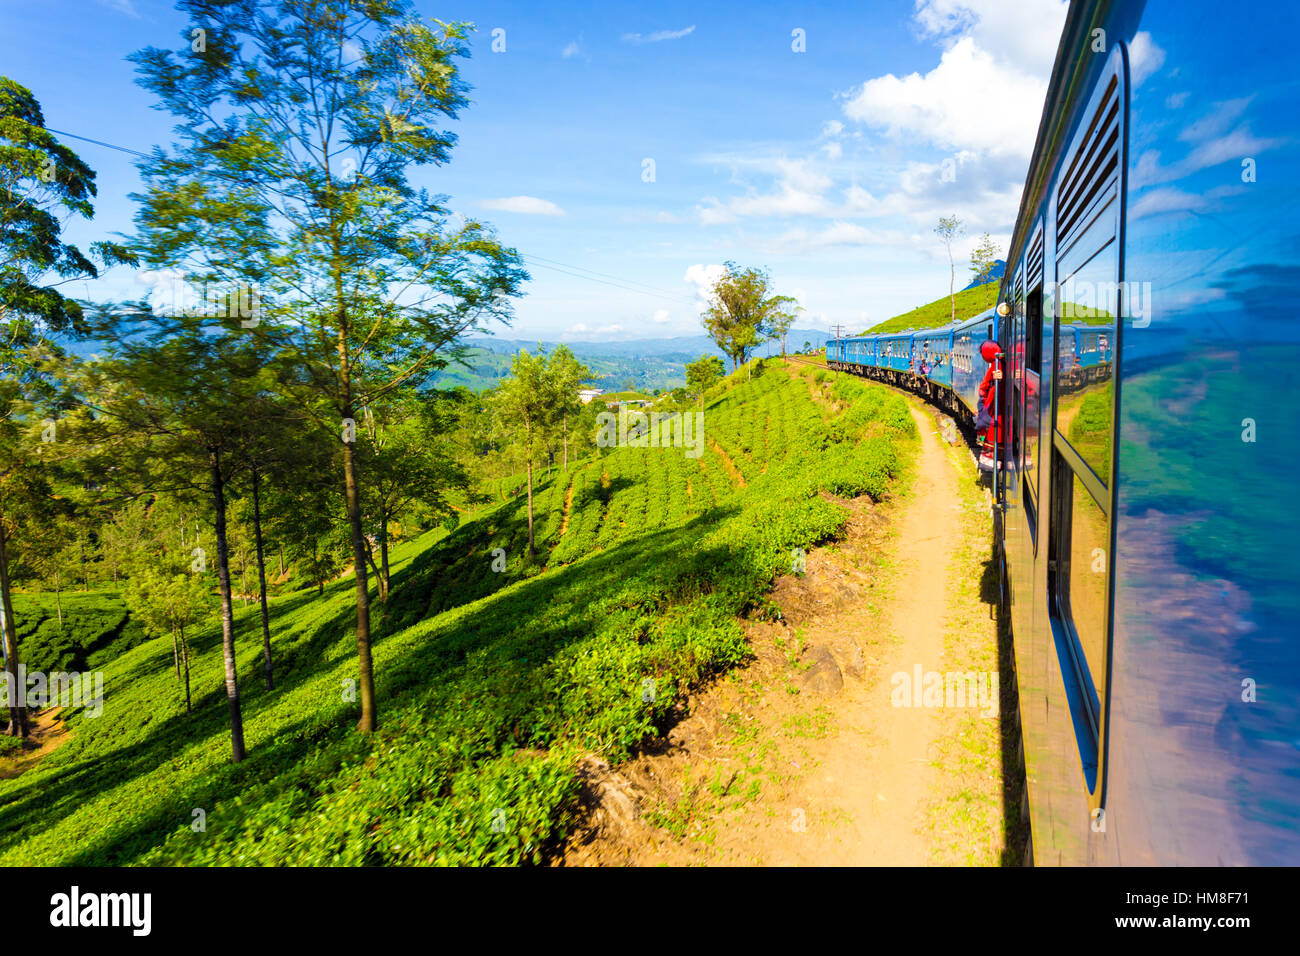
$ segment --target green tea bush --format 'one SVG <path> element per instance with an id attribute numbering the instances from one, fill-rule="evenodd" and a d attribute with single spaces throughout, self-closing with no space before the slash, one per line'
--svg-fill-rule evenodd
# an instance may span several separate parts
<path id="1" fill-rule="evenodd" d="M 356 671 L 351 580 L 332 582 L 321 599 L 301 592 L 271 602 L 277 690 L 267 693 L 254 678 L 260 657 L 257 608 L 237 609 L 236 640 L 249 758 L 230 765 L 218 627 L 193 634 L 195 711 L 186 715 L 166 642 L 149 640 L 106 663 L 104 719 L 73 718 L 71 740 L 20 777 L 0 782 L 0 863 L 193 865 L 514 864 L 542 862 L 565 835 L 579 794 L 578 758 L 591 752 L 611 761 L 623 760 L 678 719 L 691 688 L 750 659 L 740 615 L 764 608 L 775 577 L 790 570 L 792 553 L 837 536 L 848 511 L 824 494 L 884 496 L 909 459 L 915 433 L 903 399 L 875 386 L 845 393 L 846 411 L 834 418 L 810 399 L 806 382 L 770 369 L 715 391 L 705 410 L 706 436 L 734 449 L 748 487 L 734 487 L 716 453 L 688 459 L 682 449 L 620 448 L 542 483 L 537 496 L 540 559 L 525 562 L 526 510 L 514 499 L 469 519 L 444 538 L 434 533 L 395 549 L 390 600 L 376 609 L 374 655 L 380 704 L 380 730 L 367 738 L 353 733 L 357 705 L 341 692 Z M 559 534 L 568 484 L 574 491 L 568 526 Z M 508 553 L 505 571 L 490 571 L 493 548 Z M 206 831 L 191 829 L 194 807 L 206 812 Z"/>

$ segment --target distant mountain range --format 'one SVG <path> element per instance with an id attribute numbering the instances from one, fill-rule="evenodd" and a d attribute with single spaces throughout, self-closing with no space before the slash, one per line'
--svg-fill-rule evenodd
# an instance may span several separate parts
<path id="1" fill-rule="evenodd" d="M 611 357 L 635 358 L 639 357 L 684 358 L 689 361 L 707 353 L 725 357 L 707 335 L 651 339 L 634 339 L 591 342 L 564 342 L 577 356 L 598 358 Z M 516 340 L 482 336 L 465 339 L 465 344 L 503 355 L 512 355 L 521 349 L 536 351 L 539 345 L 549 352 L 558 343 L 532 340 Z M 828 332 L 810 329 L 792 329 L 787 336 L 787 348 L 792 351 L 800 349 L 805 341 L 820 347 L 830 336 Z M 766 343 L 757 350 L 756 355 L 767 356 L 781 353 L 780 341 Z"/>
<path id="2" fill-rule="evenodd" d="M 995 261 L 994 267 L 987 281 L 992 281 L 1003 277 L 1005 270 L 1005 261 L 1000 259 Z M 981 284 L 978 280 L 974 280 L 961 291 L 965 291 L 976 287 Z"/>
<path id="3" fill-rule="evenodd" d="M 595 374 L 590 384 L 606 391 L 632 391 L 651 392 L 685 385 L 685 365 L 703 355 L 725 356 L 706 335 L 693 336 L 565 343 L 580 361 L 589 366 Z M 558 343 L 554 342 L 475 336 L 462 341 L 472 349 L 467 358 L 469 368 L 455 363 L 435 376 L 434 383 L 439 387 L 448 388 L 462 385 L 476 391 L 490 388 L 509 375 L 511 357 L 522 349 L 551 351 Z M 827 332 L 811 329 L 792 329 L 787 336 L 787 350 L 799 351 L 806 342 L 820 349 L 830 336 Z M 781 354 L 780 342 L 769 342 L 759 347 L 754 354 L 764 357 Z"/>

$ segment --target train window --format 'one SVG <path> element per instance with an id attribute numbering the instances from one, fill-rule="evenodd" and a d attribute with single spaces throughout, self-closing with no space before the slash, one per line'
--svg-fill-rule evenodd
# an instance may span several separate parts
<path id="1" fill-rule="evenodd" d="M 1057 398 L 1056 429 L 1074 449 L 1103 484 L 1110 484 L 1110 452 L 1113 442 L 1111 356 L 1109 346 L 1103 350 L 1100 343 L 1113 341 L 1116 320 L 1120 307 L 1117 274 L 1117 243 L 1112 239 L 1085 263 L 1071 273 L 1061 285 L 1058 308 L 1061 323 L 1058 335 L 1055 390 Z"/>
<path id="2" fill-rule="evenodd" d="M 1041 389 L 1042 346 L 1043 324 L 1042 312 L 1043 286 L 1039 283 L 1029 293 L 1025 305 L 1027 330 L 1025 396 L 1025 436 L 1024 447 L 1025 463 L 1026 506 L 1031 532 L 1035 534 L 1038 490 Z"/>
<path id="3" fill-rule="evenodd" d="M 1075 640 L 1082 653 L 1079 663 L 1093 714 L 1097 713 L 1105 691 L 1105 671 L 1108 552 L 1109 541 L 1107 516 L 1078 476 L 1072 476 L 1071 515 L 1063 531 L 1069 542 L 1063 541 L 1059 549 L 1067 566 L 1059 579 L 1062 584 L 1059 597 L 1063 617 L 1070 622 Z"/>
<path id="4" fill-rule="evenodd" d="M 1047 274 L 1052 284 L 1053 324 L 1050 389 L 1052 422 L 1050 454 L 1047 558 L 1048 607 L 1054 641 L 1092 807 L 1102 806 L 1105 788 L 1105 749 L 1110 629 L 1112 476 L 1115 442 L 1115 401 L 1112 364 L 1119 326 L 1122 266 L 1119 240 L 1126 155 L 1127 80 L 1121 46 L 1115 45 L 1095 85 L 1083 120 L 1062 162 L 1053 195 L 1054 260 Z"/>
<path id="5" fill-rule="evenodd" d="M 1022 447 L 1024 427 L 1024 386 L 1025 330 L 1024 295 L 1024 274 L 1021 268 L 1016 274 L 1013 285 L 1014 293 L 1010 342 L 1011 358 L 1009 363 L 1011 414 L 1009 459 L 1014 462 L 1018 473 L 1023 473 Z"/>

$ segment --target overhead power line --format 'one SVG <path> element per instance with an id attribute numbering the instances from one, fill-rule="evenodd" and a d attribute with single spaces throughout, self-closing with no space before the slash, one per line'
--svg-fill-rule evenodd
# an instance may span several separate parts
<path id="1" fill-rule="evenodd" d="M 534 265 L 574 277 L 611 286 L 625 291 L 649 295 L 694 307 L 697 301 L 688 295 L 666 291 L 631 279 L 626 279 L 567 263 L 531 254 L 521 254 L 524 259 Z M 149 159 L 149 155 L 140 151 L 99 140 L 46 127 L 49 132 Z"/>
<path id="2" fill-rule="evenodd" d="M 679 303 L 694 305 L 696 301 L 688 296 L 644 288 L 638 288 L 629 284 L 632 280 L 620 280 L 612 281 L 600 277 L 599 273 L 592 275 L 570 270 L 582 269 L 581 267 L 573 266 L 560 267 L 541 260 L 537 257 L 527 254 L 520 254 L 530 264 L 565 274 L 569 276 L 610 286 L 626 291 L 638 293 Z"/>
<path id="3" fill-rule="evenodd" d="M 148 154 L 132 149 L 120 146 L 94 139 L 46 127 L 47 131 L 60 136 L 65 136 L 91 143 L 108 148 L 136 155 L 146 159 L 150 158 Z"/>

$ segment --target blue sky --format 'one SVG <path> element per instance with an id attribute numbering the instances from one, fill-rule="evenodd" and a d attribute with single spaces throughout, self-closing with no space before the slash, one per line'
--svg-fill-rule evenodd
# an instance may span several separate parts
<path id="1" fill-rule="evenodd" d="M 908 0 L 807 5 L 644 3 L 490 3 L 471 0 L 416 0 L 421 15 L 476 23 L 472 57 L 462 64 L 474 103 L 451 127 L 460 137 L 450 165 L 418 171 L 412 179 L 450 197 L 452 209 L 486 219 L 527 258 L 532 280 L 518 302 L 511 337 L 579 340 L 628 339 L 697 334 L 701 291 L 726 260 L 769 267 L 778 291 L 796 296 L 807 311 L 800 327 L 859 329 L 947 292 L 947 256 L 931 230 L 939 214 L 958 214 L 968 234 L 956 250 L 959 288 L 969 281 L 966 256 L 985 230 L 1006 249 L 1066 8 L 1063 0 Z M 178 47 L 184 22 L 170 4 L 156 0 L 0 0 L 0 72 L 34 90 L 51 128 L 142 151 L 170 140 L 170 121 L 137 86 L 126 54 L 148 45 Z M 71 223 L 69 235 L 83 243 L 131 228 L 131 192 L 140 186 L 131 155 L 67 138 L 100 175 L 95 221 Z M 120 268 L 98 282 L 67 290 L 76 296 L 139 297 L 148 287 Z"/>

